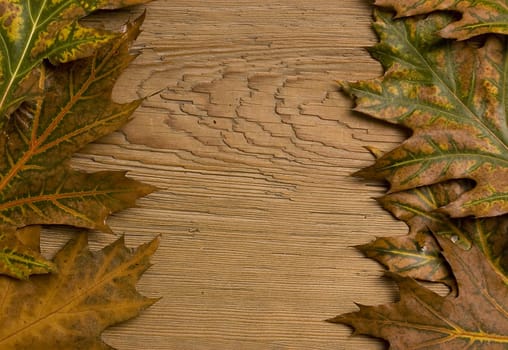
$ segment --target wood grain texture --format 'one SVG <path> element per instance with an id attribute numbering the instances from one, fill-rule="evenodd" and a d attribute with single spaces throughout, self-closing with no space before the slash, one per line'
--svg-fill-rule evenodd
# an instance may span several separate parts
<path id="1" fill-rule="evenodd" d="M 401 140 L 401 132 L 351 113 L 351 102 L 337 90 L 337 79 L 353 80 L 379 76 L 380 68 L 363 49 L 376 41 L 370 28 L 371 3 L 359 0 L 283 0 L 279 1 L 215 0 L 161 0 L 117 14 L 104 13 L 102 19 L 113 25 L 148 8 L 147 19 L 136 47 L 143 53 L 121 79 L 115 93 L 118 100 L 150 95 L 125 129 L 85 149 L 74 161 L 75 166 L 89 170 L 124 169 L 133 177 L 155 185 L 161 190 L 139 201 L 139 207 L 120 213 L 108 221 L 117 234 L 124 234 L 132 247 L 162 233 L 162 243 L 151 268 L 140 282 L 140 289 L 149 296 L 163 296 L 162 300 L 135 320 L 108 331 L 105 338 L 118 349 L 275 349 L 384 349 L 383 343 L 360 337 L 350 338 L 350 329 L 322 322 L 327 318 L 356 309 L 353 302 L 376 304 L 392 301 L 397 291 L 381 277 L 381 267 L 361 257 L 352 247 L 382 235 L 404 234 L 406 229 L 381 210 L 372 198 L 383 193 L 381 186 L 352 178 L 348 175 L 373 161 L 364 146 L 371 145 L 388 151 Z M 62 229 L 45 235 L 45 250 L 51 252 L 69 236 Z M 115 238 L 96 232 L 91 237 L 91 246 L 98 248 Z"/>

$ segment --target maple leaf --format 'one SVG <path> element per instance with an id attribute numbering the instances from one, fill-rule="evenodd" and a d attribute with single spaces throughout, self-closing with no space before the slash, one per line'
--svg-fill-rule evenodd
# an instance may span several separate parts
<path id="1" fill-rule="evenodd" d="M 26 101 L 13 113 L 0 137 L 0 226 L 3 234 L 12 234 L 19 228 L 35 224 L 58 224 L 110 231 L 104 220 L 111 213 L 133 205 L 136 199 L 153 191 L 154 187 L 126 178 L 124 172 L 111 172 L 85 173 L 71 169 L 68 162 L 72 154 L 87 144 L 118 129 L 128 121 L 132 112 L 141 104 L 139 100 L 124 104 L 113 103 L 111 99 L 112 90 L 118 76 L 136 56 L 129 54 L 130 43 L 137 37 L 144 16 L 126 25 L 124 33 L 100 47 L 92 57 L 55 66 L 42 65 L 40 82 L 45 92 L 32 101 Z M 0 264 L 0 271 L 17 277 L 24 277 L 17 274 L 19 265 L 7 270 Z M 28 253 L 17 249 L 16 254 L 26 257 Z"/>
<path id="2" fill-rule="evenodd" d="M 39 248 L 40 226 L 29 226 L 18 230 L 13 233 L 0 233 L 0 270 L 5 274 L 22 279 L 26 279 L 33 274 L 43 274 L 55 271 L 55 265 L 46 259 L 40 254 Z"/>
<path id="3" fill-rule="evenodd" d="M 508 247 L 508 237 L 506 233 L 508 225 L 508 215 L 493 218 L 475 219 L 452 219 L 435 209 L 452 201 L 470 188 L 470 183 L 463 181 L 451 181 L 430 186 L 426 186 L 385 196 L 379 199 L 380 204 L 398 219 L 404 221 L 410 228 L 408 235 L 393 237 L 381 237 L 370 243 L 358 246 L 359 250 L 369 257 L 383 264 L 389 271 L 420 280 L 432 282 L 442 282 L 454 288 L 455 282 L 446 263 L 441 256 L 439 246 L 435 240 L 434 235 L 450 239 L 465 250 L 469 249 L 474 242 L 493 266 L 499 273 L 508 277 L 508 257 L 505 252 Z"/>
<path id="4" fill-rule="evenodd" d="M 424 19 L 416 18 L 394 20 L 390 13 L 378 11 L 376 15 L 375 29 L 381 40 L 371 51 L 372 55 L 382 63 L 386 72 L 382 78 L 366 81 L 342 83 L 343 88 L 356 98 L 356 110 L 382 120 L 397 124 L 413 130 L 413 134 L 397 148 L 378 159 L 374 165 L 359 171 L 356 175 L 376 179 L 385 179 L 391 183 L 391 193 L 454 179 L 470 179 L 475 181 L 475 187 L 440 209 L 453 217 L 475 216 L 480 217 L 500 215 L 508 212 L 508 134 L 506 115 L 508 106 L 506 99 L 508 57 L 504 38 L 489 36 L 482 47 L 478 48 L 472 43 L 445 40 L 436 35 L 436 31 L 450 23 L 452 17 L 442 13 L 431 15 Z"/>
<path id="5" fill-rule="evenodd" d="M 143 272 L 150 267 L 149 258 L 157 248 L 158 238 L 133 250 L 126 247 L 122 238 L 98 252 L 92 253 L 87 246 L 87 235 L 83 233 L 78 235 L 59 251 L 53 260 L 59 273 L 36 276 L 27 281 L 20 281 L 5 277 L 0 277 L 0 324 L 0 349 L 29 349 L 33 350 L 58 349 L 113 349 L 101 340 L 101 334 L 107 327 L 132 318 L 138 315 L 140 311 L 153 304 L 157 299 L 147 298 L 138 293 L 135 286 Z"/>
<path id="6" fill-rule="evenodd" d="M 98 47 L 117 35 L 103 30 L 84 27 L 77 23 L 79 19 L 99 9 L 112 9 L 147 2 L 147 0 L 62 0 L 44 1 L 22 0 L 0 0 L 0 116 L 9 115 L 24 101 L 37 92 L 37 83 L 40 73 L 39 69 L 44 59 L 48 59 L 54 63 L 60 63 L 67 62 L 92 55 Z M 0 127 L 5 122 L 5 118 L 0 118 Z"/>
<path id="7" fill-rule="evenodd" d="M 443 37 L 454 38 L 461 40 L 467 39 L 479 35 L 489 33 L 508 34 L 508 5 L 506 0 L 425 0 L 376 0 L 375 5 L 394 8 L 397 12 L 397 16 L 410 16 L 430 13 L 439 10 L 454 11 L 462 13 L 462 17 L 459 21 L 455 21 L 442 29 L 440 33 Z"/>
<path id="8" fill-rule="evenodd" d="M 499 275 L 475 244 L 467 252 L 447 239 L 436 237 L 443 250 L 442 254 L 450 265 L 458 285 L 458 294 L 452 293 L 444 297 L 420 285 L 413 279 L 395 274 L 388 275 L 398 283 L 400 291 L 400 302 L 373 307 L 360 305 L 359 311 L 334 317 L 330 322 L 346 324 L 352 326 L 357 334 L 364 334 L 385 339 L 390 343 L 390 349 L 480 349 L 497 350 L 506 349 L 508 345 L 508 290 L 505 276 Z"/>

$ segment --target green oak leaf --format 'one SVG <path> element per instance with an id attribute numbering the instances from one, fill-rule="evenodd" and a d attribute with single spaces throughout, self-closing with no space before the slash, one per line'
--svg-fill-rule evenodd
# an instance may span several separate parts
<path id="1" fill-rule="evenodd" d="M 390 181 L 391 193 L 454 179 L 469 179 L 475 182 L 474 187 L 439 210 L 453 217 L 477 216 L 482 217 L 501 215 L 508 212 L 508 129 L 506 117 L 508 110 L 506 97 L 508 89 L 508 52 L 505 38 L 493 36 L 488 37 L 479 49 L 475 43 L 450 41 L 441 38 L 435 34 L 452 21 L 452 16 L 440 13 L 423 18 L 413 18 L 394 20 L 391 13 L 378 11 L 374 27 L 381 40 L 371 51 L 372 55 L 381 62 L 385 70 L 384 76 L 374 80 L 342 83 L 343 88 L 356 98 L 356 110 L 376 118 L 406 127 L 413 131 L 412 135 L 398 147 L 379 158 L 374 165 L 358 172 L 357 176 Z"/>
<path id="2" fill-rule="evenodd" d="M 40 84 L 44 93 L 32 101 L 26 101 L 13 113 L 0 137 L 0 232 L 11 233 L 22 227 L 37 224 L 51 224 L 66 225 L 110 231 L 104 221 L 111 213 L 134 205 L 136 199 L 153 191 L 154 187 L 140 183 L 126 177 L 124 172 L 108 172 L 86 173 L 72 169 L 68 163 L 73 154 L 87 144 L 118 129 L 127 122 L 140 101 L 121 104 L 111 101 L 112 90 L 119 75 L 136 56 L 129 53 L 130 44 L 137 37 L 144 15 L 132 23 L 128 23 L 124 32 L 98 49 L 92 57 L 54 66 L 47 64 L 41 66 Z M 16 252 L 23 255 L 27 252 Z"/>
<path id="3" fill-rule="evenodd" d="M 454 11 L 459 12 L 463 15 L 461 19 L 452 23 L 440 30 L 440 34 L 444 37 L 462 40 L 475 36 L 488 33 L 508 34 L 508 3 L 504 0 L 417 0 L 376 0 L 375 5 L 393 8 L 397 11 L 399 17 L 426 14 L 439 10 Z"/>
<path id="4" fill-rule="evenodd" d="M 116 34 L 102 30 L 84 27 L 78 23 L 79 19 L 99 9 L 117 8 L 147 2 L 147 0 L 133 0 L 127 1 L 111 0 L 0 0 L 0 116 L 9 116 L 22 102 L 39 93 L 37 83 L 40 78 L 40 67 L 44 59 L 48 59 L 55 64 L 67 62 L 92 55 L 96 48 L 114 38 Z M 5 117 L 0 118 L 0 127 L 5 121 Z"/>

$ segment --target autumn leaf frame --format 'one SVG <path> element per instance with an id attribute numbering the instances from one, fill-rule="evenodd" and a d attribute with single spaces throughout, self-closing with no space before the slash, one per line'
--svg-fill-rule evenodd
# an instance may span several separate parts
<path id="1" fill-rule="evenodd" d="M 342 82 L 340 87 L 355 100 L 355 111 L 411 130 L 410 137 L 393 150 L 378 156 L 374 164 L 357 172 L 356 176 L 389 182 L 389 192 L 378 200 L 383 207 L 409 226 L 408 236 L 380 237 L 375 241 L 358 247 L 365 255 L 378 261 L 389 271 L 385 274 L 397 283 L 400 291 L 400 301 L 390 304 L 377 306 L 359 306 L 361 310 L 331 318 L 330 322 L 351 325 L 357 333 L 386 339 L 392 349 L 505 349 L 508 345 L 508 157 L 508 79 L 508 39 L 503 34 L 508 34 L 508 8 L 505 1 L 457 1 L 377 0 L 374 5 L 396 9 L 397 16 L 388 9 L 376 9 L 374 27 L 380 42 L 370 50 L 371 55 L 381 63 L 385 72 L 381 78 L 355 82 Z M 451 291 L 443 297 L 420 285 L 418 281 L 446 283 Z"/>
<path id="2" fill-rule="evenodd" d="M 142 100 L 120 103 L 112 101 L 112 91 L 119 76 L 137 55 L 129 48 L 140 32 L 145 15 L 126 23 L 122 30 L 117 32 L 83 26 L 79 20 L 98 10 L 111 10 L 143 3 L 147 0 L 58 0 L 52 1 L 0 0 L 0 276 L 0 308 L 1 312 L 0 349 L 113 349 L 102 341 L 101 334 L 107 327 L 132 318 L 157 300 L 142 296 L 136 289 L 136 283 L 150 265 L 150 259 L 158 245 L 158 238 L 135 249 L 126 248 L 123 237 L 97 253 L 88 250 L 86 228 L 112 232 L 105 220 L 111 213 L 134 206 L 136 199 L 155 191 L 155 187 L 129 178 L 124 171 L 83 172 L 72 168 L 69 163 L 72 155 L 90 143 L 117 130 L 127 123 Z M 40 252 L 41 225 L 65 225 L 80 228 L 79 233 L 49 261 Z"/>

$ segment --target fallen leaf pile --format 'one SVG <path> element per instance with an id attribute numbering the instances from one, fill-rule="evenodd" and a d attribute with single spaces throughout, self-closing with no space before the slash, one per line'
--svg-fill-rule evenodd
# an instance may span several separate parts
<path id="1" fill-rule="evenodd" d="M 356 100 L 355 111 L 412 130 L 411 135 L 395 149 L 377 157 L 375 164 L 357 172 L 355 176 L 386 181 L 391 185 L 388 193 L 379 200 L 380 205 L 409 226 L 408 236 L 381 237 L 370 243 L 357 247 L 367 256 L 386 266 L 386 274 L 398 284 L 401 300 L 392 304 L 377 306 L 361 306 L 359 311 L 334 317 L 329 321 L 353 326 L 355 332 L 385 339 L 393 349 L 506 349 L 508 345 L 508 155 L 508 38 L 497 34 L 508 34 L 508 6 L 504 0 L 494 1 L 406 1 L 376 0 L 375 5 L 396 9 L 397 17 L 388 9 L 376 9 L 374 27 L 380 42 L 369 51 L 384 67 L 384 76 L 372 80 L 341 83 L 342 88 Z M 449 294 L 443 297 L 426 288 L 417 281 L 445 283 L 450 288 Z"/>
<path id="2" fill-rule="evenodd" d="M 128 24 L 119 33 L 80 25 L 79 19 L 101 9 L 115 9 L 146 2 L 146 0 L 58 0 L 52 1 L 0 0 L 0 199 L 0 294 L 1 326 L 0 333 L 0 349 L 87 349 L 110 348 L 100 340 L 101 333 L 108 326 L 132 318 L 154 301 L 138 294 L 135 288 L 136 282 L 149 265 L 148 259 L 156 249 L 157 240 L 133 251 L 125 247 L 121 240 L 97 253 L 91 253 L 87 248 L 87 234 L 82 232 L 50 261 L 41 256 L 39 244 L 40 225 L 68 225 L 83 229 L 111 230 L 104 222 L 111 213 L 133 206 L 136 199 L 153 191 L 153 187 L 128 178 L 124 172 L 109 172 L 87 173 L 70 168 L 69 161 L 73 154 L 88 144 L 122 127 L 140 104 L 140 100 L 122 104 L 114 103 L 111 96 L 117 78 L 137 55 L 130 53 L 130 46 L 139 34 L 144 15 Z"/>

